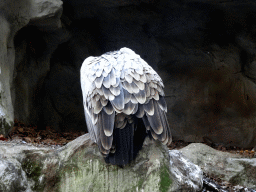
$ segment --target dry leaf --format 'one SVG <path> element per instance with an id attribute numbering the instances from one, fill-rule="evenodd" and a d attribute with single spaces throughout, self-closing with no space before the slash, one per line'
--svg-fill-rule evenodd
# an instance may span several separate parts
<path id="1" fill-rule="evenodd" d="M 0 136 L 0 140 L 4 140 L 2 141 L 7 140 L 8 140 L 8 139 L 4 137 L 5 136 L 1 134 Z"/>

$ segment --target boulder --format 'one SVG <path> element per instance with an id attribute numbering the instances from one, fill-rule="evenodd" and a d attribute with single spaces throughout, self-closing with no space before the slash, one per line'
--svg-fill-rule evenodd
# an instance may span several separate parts
<path id="1" fill-rule="evenodd" d="M 179 150 L 186 157 L 192 162 L 200 167 L 203 171 L 209 175 L 213 176 L 213 177 L 222 179 L 223 181 L 227 181 L 233 185 L 238 185 L 245 186 L 252 189 L 256 190 L 256 158 L 243 158 L 238 154 L 234 154 L 226 152 L 219 151 L 212 148 L 204 144 L 197 143 L 193 143 Z"/>
<path id="2" fill-rule="evenodd" d="M 1 153 L 0 168 L 0 191 L 10 192 L 17 191 L 30 191 L 30 186 L 29 188 L 28 181 L 26 175 L 26 174 L 22 169 L 20 162 L 19 162 L 15 159 L 4 159 Z"/>
<path id="3" fill-rule="evenodd" d="M 0 181 L 0 189 L 27 191 L 89 191 L 181 191 L 197 191 L 202 189 L 202 171 L 188 160 L 178 151 L 169 151 L 167 147 L 157 142 L 153 142 L 147 138 L 142 149 L 136 159 L 129 165 L 122 168 L 117 166 L 106 164 L 96 145 L 91 142 L 88 134 L 86 134 L 60 148 L 54 149 L 47 147 L 36 147 L 26 144 L 0 143 L 0 156 L 6 158 L 0 161 L 1 172 L 0 177 L 3 176 L 4 179 Z"/>

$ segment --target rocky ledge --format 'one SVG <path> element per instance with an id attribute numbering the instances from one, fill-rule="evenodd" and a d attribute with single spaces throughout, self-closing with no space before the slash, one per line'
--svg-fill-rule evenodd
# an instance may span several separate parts
<path id="1" fill-rule="evenodd" d="M 62 147 L 54 149 L 49 147 L 36 147 L 31 145 L 7 143 L 0 143 L 0 191 L 10 192 L 15 191 L 75 191 L 197 191 L 202 189 L 203 183 L 203 173 L 199 167 L 186 158 L 178 150 L 169 151 L 167 147 L 155 142 L 147 140 L 135 161 L 130 165 L 123 168 L 106 164 L 98 150 L 97 146 L 91 142 L 87 133 Z"/>

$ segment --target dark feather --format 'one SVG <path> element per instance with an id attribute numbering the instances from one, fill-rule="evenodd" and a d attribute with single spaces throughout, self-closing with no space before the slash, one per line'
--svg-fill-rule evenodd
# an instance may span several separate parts
<path id="1" fill-rule="evenodd" d="M 92 119 L 87 111 L 88 110 L 83 111 L 85 112 L 85 115 L 88 132 L 90 133 L 91 140 L 95 142 L 97 142 L 95 133 L 94 128 L 94 123 L 93 125 Z"/>
<path id="2" fill-rule="evenodd" d="M 94 108 L 94 112 L 95 114 L 99 114 L 103 107 L 103 106 L 100 101 L 94 101 L 95 105 Z"/>
<path id="3" fill-rule="evenodd" d="M 110 114 L 115 113 L 112 105 L 110 101 L 108 101 L 108 104 L 104 107 L 103 108 L 105 112 L 109 115 L 112 115 Z"/>
<path id="4" fill-rule="evenodd" d="M 145 84 L 144 83 L 140 81 L 135 80 L 133 81 L 140 90 L 144 90 L 145 88 Z"/>
<path id="5" fill-rule="evenodd" d="M 103 85 L 102 87 L 103 93 L 106 99 L 113 100 L 115 98 L 113 94 L 111 93 L 109 89 L 106 89 Z"/>
<path id="6" fill-rule="evenodd" d="M 123 89 L 124 97 L 124 102 L 125 104 L 129 102 L 131 99 L 131 94 L 125 89 Z"/>
<path id="7" fill-rule="evenodd" d="M 137 118 L 142 118 L 143 117 L 145 113 L 144 109 L 144 105 L 140 104 L 138 104 L 138 109 L 135 115 L 136 115 Z"/>
<path id="8" fill-rule="evenodd" d="M 144 90 L 140 90 L 138 93 L 134 93 L 134 95 L 136 99 L 140 104 L 144 104 L 146 100 L 146 94 Z"/>
<path id="9" fill-rule="evenodd" d="M 163 132 L 163 126 L 160 116 L 162 114 L 159 114 L 158 110 L 154 110 L 154 114 L 152 116 L 148 114 L 146 114 L 147 117 L 152 129 L 153 129 L 155 133 L 159 135 L 160 134 Z M 154 106 L 154 103 L 153 104 Z"/>
<path id="10" fill-rule="evenodd" d="M 105 150 L 109 150 L 111 148 L 113 139 L 113 135 L 109 136 L 106 136 L 105 132 L 104 131 L 104 126 L 105 128 L 103 117 L 104 116 L 100 115 L 99 116 L 98 122 L 95 124 L 95 128 L 100 131 L 99 136 L 99 138 L 98 138 L 101 142 L 102 146 Z"/>
<path id="11" fill-rule="evenodd" d="M 132 75 L 134 78 L 135 79 L 138 81 L 140 80 L 140 74 L 139 74 L 136 72 L 132 72 Z"/>
<path id="12" fill-rule="evenodd" d="M 153 95 L 153 98 L 158 101 L 159 99 L 159 94 L 157 90 L 155 90 L 155 95 Z"/>
<path id="13" fill-rule="evenodd" d="M 144 107 L 145 111 L 147 114 L 152 116 L 153 114 L 154 116 L 154 108 L 153 99 L 149 100 L 150 101 L 146 104 L 144 104 Z"/>
<path id="14" fill-rule="evenodd" d="M 139 103 L 138 102 L 134 95 L 132 93 L 131 96 L 131 102 L 135 104 Z"/>
<path id="15" fill-rule="evenodd" d="M 115 113 L 113 113 L 110 115 L 109 115 L 103 110 L 102 109 L 101 115 L 102 117 L 104 134 L 109 137 L 110 136 L 112 135 L 114 127 L 115 115 Z"/>
<path id="16" fill-rule="evenodd" d="M 115 87 L 111 86 L 110 89 L 111 93 L 115 96 L 119 95 L 120 93 L 121 87 L 119 86 Z"/>
<path id="17" fill-rule="evenodd" d="M 125 89 L 130 93 L 133 93 L 133 90 L 131 86 L 127 81 L 123 81 L 122 84 Z"/>
<path id="18" fill-rule="evenodd" d="M 167 105 L 163 96 L 159 96 L 159 98 L 158 102 L 157 102 L 159 106 L 163 111 L 167 112 Z"/>
<path id="19" fill-rule="evenodd" d="M 121 111 L 124 107 L 124 96 L 123 89 L 121 89 L 120 92 L 121 93 L 117 96 L 115 96 L 114 100 L 111 101 L 111 102 L 113 106 L 114 107 L 118 110 L 120 110 Z"/>
<path id="20" fill-rule="evenodd" d="M 100 97 L 100 101 L 102 105 L 102 106 L 106 106 L 108 102 L 109 101 L 104 98 L 104 97 Z"/>
<path id="21" fill-rule="evenodd" d="M 167 120 L 164 115 L 164 113 L 160 108 L 157 103 L 157 101 L 154 101 L 154 107 L 155 111 L 157 111 L 158 116 L 159 114 L 158 118 L 159 117 L 163 128 L 163 132 L 159 135 L 158 136 L 158 140 L 162 142 L 166 140 L 168 136 L 167 131 L 169 129 L 168 125 Z"/>
<path id="22" fill-rule="evenodd" d="M 136 85 L 133 81 L 130 85 L 133 91 L 132 93 L 138 93 L 139 91 L 139 89 L 137 85 Z"/>
<path id="23" fill-rule="evenodd" d="M 148 83 L 145 83 L 145 89 L 146 97 L 149 97 L 150 95 L 150 86 L 149 88 Z"/>
<path id="24" fill-rule="evenodd" d="M 135 106 L 133 112 L 130 114 L 135 114 L 137 112 L 139 103 L 138 104 L 134 104 Z"/>
<path id="25" fill-rule="evenodd" d="M 145 126 L 147 130 L 150 130 L 151 128 L 150 124 L 146 116 L 143 116 L 142 119 Z"/>
<path id="26" fill-rule="evenodd" d="M 135 107 L 135 103 L 134 105 L 131 101 L 126 104 L 125 105 L 123 110 L 123 114 L 124 113 L 128 115 L 130 115 L 133 111 Z"/>

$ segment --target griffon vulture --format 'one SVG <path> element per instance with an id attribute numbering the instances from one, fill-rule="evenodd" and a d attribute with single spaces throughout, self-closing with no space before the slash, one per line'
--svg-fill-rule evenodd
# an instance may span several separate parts
<path id="1" fill-rule="evenodd" d="M 148 135 L 156 140 L 160 141 L 164 144 L 170 144 L 172 139 L 166 116 L 167 108 L 166 103 L 164 98 L 163 83 L 158 74 L 138 55 L 130 49 L 126 48 L 121 48 L 120 50 L 106 53 L 98 57 L 90 57 L 86 58 L 82 65 L 80 73 L 84 107 L 87 126 L 91 139 L 97 144 L 100 151 L 107 163 L 123 166 L 131 162 L 136 156 L 143 144 L 145 137 Z"/>

